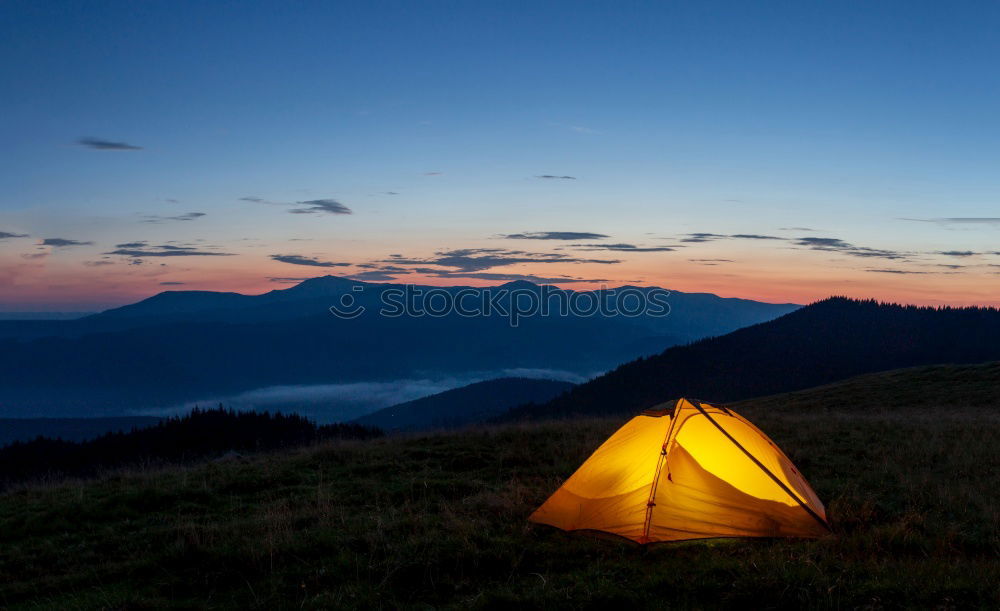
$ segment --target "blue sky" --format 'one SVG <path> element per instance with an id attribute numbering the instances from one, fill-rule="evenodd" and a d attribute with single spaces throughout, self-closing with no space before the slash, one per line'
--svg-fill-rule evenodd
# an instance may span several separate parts
<path id="1" fill-rule="evenodd" d="M 7 142 L 0 171 L 0 237 L 0 253 L 0 309 L 90 308 L 130 301 L 169 287 L 261 291 L 295 278 L 332 273 L 411 281 L 489 283 L 502 276 L 556 279 L 583 286 L 634 282 L 780 301 L 802 301 L 839 293 L 925 303 L 996 303 L 1000 147 L 999 4 L 986 2 L 542 3 L 364 3 L 6 2 L 0 8 L 5 31 L 0 41 L 0 125 Z M 444 267 L 437 253 L 490 249 L 496 266 Z M 508 239 L 497 236 L 547 231 L 599 233 L 597 241 Z M 352 214 L 289 214 L 309 202 L 334 200 Z M 166 244 L 194 253 L 178 257 L 107 254 L 122 251 L 157 252 Z M 139 148 L 114 150 L 79 144 L 85 137 Z M 291 264 L 288 255 L 339 265 Z M 392 253 L 423 264 L 386 264 Z M 51 237 L 90 244 L 48 246 Z M 690 242 L 692 232 L 719 236 Z"/>

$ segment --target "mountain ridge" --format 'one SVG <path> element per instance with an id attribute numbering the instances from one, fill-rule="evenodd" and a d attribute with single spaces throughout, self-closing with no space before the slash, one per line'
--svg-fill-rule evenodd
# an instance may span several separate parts
<path id="1" fill-rule="evenodd" d="M 328 275 L 257 296 L 228 293 L 168 291 L 148 299 L 76 321 L 59 321 L 61 325 L 0 326 L 0 417 L 122 415 L 170 408 L 185 402 L 214 399 L 266 387 L 391 381 L 417 377 L 443 378 L 519 369 L 548 369 L 586 376 L 642 355 L 659 353 L 663 348 L 773 318 L 799 306 L 769 304 L 694 294 L 670 293 L 668 316 L 534 315 L 518 318 L 516 327 L 508 315 L 498 312 L 469 316 L 459 314 L 398 316 L 380 315 L 386 290 L 404 290 L 406 285 L 367 283 Z M 329 309 L 346 294 L 367 310 L 356 318 L 334 316 Z M 412 287 L 455 294 L 468 290 L 480 301 L 494 298 L 499 287 Z M 610 302 L 620 296 L 608 290 L 597 296 Z M 514 299 L 519 291 L 508 291 L 507 300 Z"/>
<path id="2" fill-rule="evenodd" d="M 539 418 L 618 413 L 641 410 L 671 398 L 686 396 L 712 402 L 730 402 L 821 385 L 858 375 L 901 368 L 946 363 L 975 363 L 1000 360 L 1000 310 L 988 307 L 943 307 L 911 306 L 832 296 L 770 321 L 759 323 L 722 335 L 668 348 L 657 355 L 635 359 L 573 389 L 569 393 L 539 407 L 514 409 L 503 418 Z"/>

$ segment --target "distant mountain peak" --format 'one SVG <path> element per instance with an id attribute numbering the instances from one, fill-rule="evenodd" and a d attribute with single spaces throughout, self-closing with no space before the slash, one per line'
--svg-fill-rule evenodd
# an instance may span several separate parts
<path id="1" fill-rule="evenodd" d="M 333 275 L 325 275 L 317 277 L 306 279 L 294 286 L 298 287 L 314 285 L 345 285 L 366 284 L 363 282 L 351 279 L 346 277 Z"/>
<path id="2" fill-rule="evenodd" d="M 537 289 L 540 285 L 524 279 L 519 279 L 502 284 L 497 288 L 512 289 Z"/>
<path id="3" fill-rule="evenodd" d="M 367 284 L 363 282 L 340 276 L 328 275 L 306 279 L 299 283 L 286 289 L 279 291 L 286 294 L 307 295 L 311 294 L 318 295 L 323 295 L 333 293 L 340 293 L 355 286 L 363 286 Z"/>

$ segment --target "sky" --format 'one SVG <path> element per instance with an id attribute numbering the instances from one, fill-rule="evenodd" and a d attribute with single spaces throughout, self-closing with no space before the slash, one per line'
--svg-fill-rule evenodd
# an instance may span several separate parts
<path id="1" fill-rule="evenodd" d="M 0 5 L 0 110 L 0 311 L 84 311 L 132 302 L 165 290 L 214 290 L 260 293 L 327 273 L 372 281 L 484 286 L 522 278 L 576 289 L 635 284 L 779 302 L 807 303 L 833 294 L 934 305 L 1000 304 L 1000 36 L 1000 4 L 993 2 L 333 2 L 53 2 L 8 0 Z"/>

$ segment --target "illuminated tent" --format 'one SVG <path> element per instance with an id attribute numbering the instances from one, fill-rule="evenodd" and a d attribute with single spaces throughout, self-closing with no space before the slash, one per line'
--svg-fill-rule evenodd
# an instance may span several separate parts
<path id="1" fill-rule="evenodd" d="M 569 530 L 601 531 L 643 543 L 718 537 L 819 537 L 829 531 L 824 508 L 814 491 L 784 453 L 761 431 L 734 411 L 682 398 L 672 408 L 647 410 L 627 423 L 599 447 L 557 491 L 529 517 L 530 521 Z"/>

